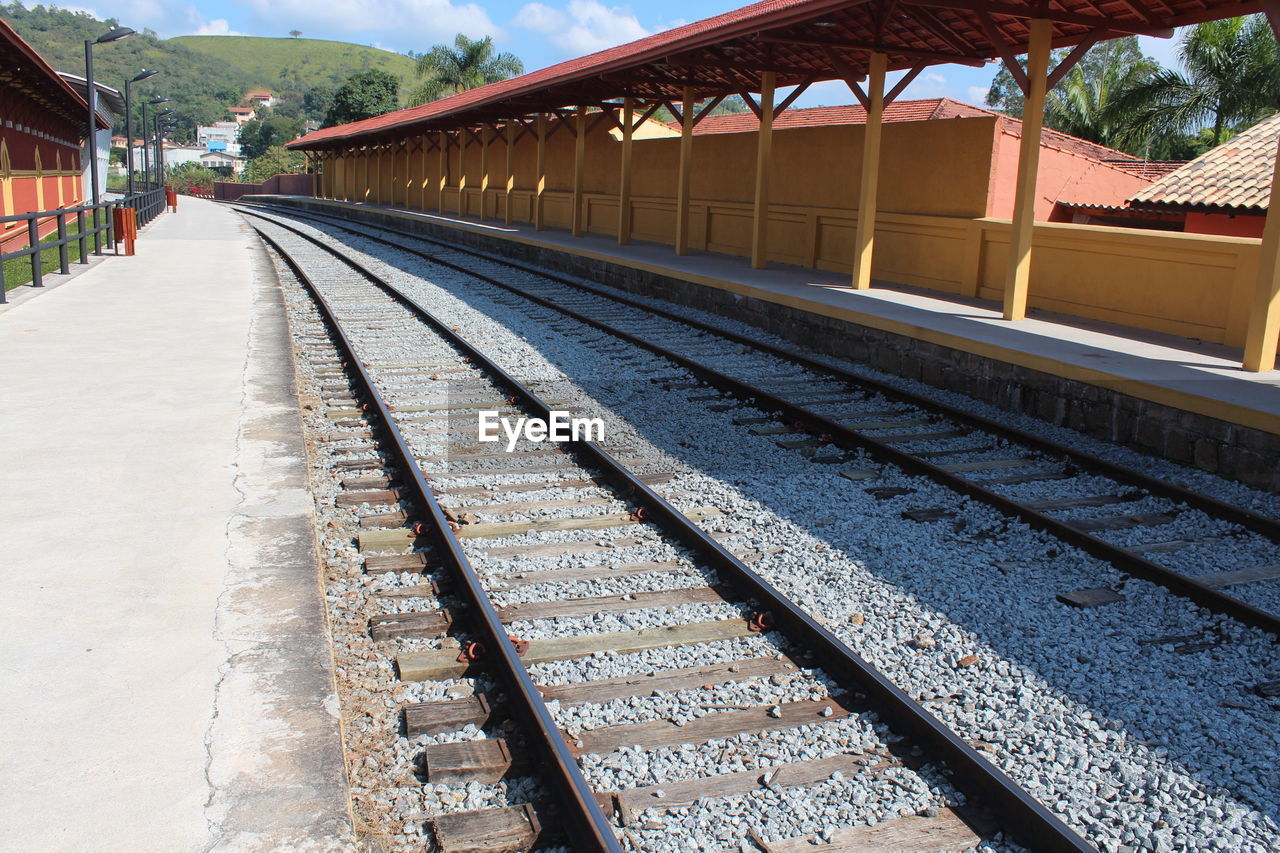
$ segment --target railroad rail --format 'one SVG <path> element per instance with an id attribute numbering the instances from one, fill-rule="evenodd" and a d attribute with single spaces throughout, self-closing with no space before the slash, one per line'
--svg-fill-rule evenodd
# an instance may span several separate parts
<path id="1" fill-rule="evenodd" d="M 540 529 L 536 523 L 475 522 L 441 505 L 442 494 L 492 494 L 490 486 L 452 487 L 453 477 L 482 478 L 493 469 L 468 469 L 468 456 L 449 453 L 456 430 L 445 426 L 443 462 L 460 467 L 439 474 L 424 471 L 418 449 L 430 430 L 495 404 L 548 419 L 557 402 L 542 398 L 427 308 L 341 250 L 287 224 L 261 217 L 251 224 L 308 291 L 339 350 L 353 399 L 348 415 L 377 434 L 401 489 L 370 502 L 403 501 L 409 510 L 371 517 L 392 527 L 369 530 L 370 551 L 389 544 L 404 550 L 429 539 L 431 551 L 377 558 L 383 566 L 424 568 L 428 560 L 447 569 L 448 589 L 466 602 L 456 623 L 445 610 L 396 612 L 370 625 L 376 638 L 441 638 L 463 632 L 466 644 L 457 649 L 446 645 L 399 655 L 400 678 L 451 678 L 481 670 L 495 675 L 555 800 L 554 817 L 577 849 L 621 850 L 600 800 L 625 824 L 633 805 L 694 803 L 708 790 L 750 791 L 769 784 L 814 785 L 842 772 L 857 774 L 893 768 L 922 771 L 937 764 L 969 804 L 943 816 L 923 817 L 921 831 L 965 833 L 959 814 L 986 835 L 1002 832 L 1037 850 L 1091 850 L 1090 846 L 1030 795 L 700 526 L 654 487 L 661 478 L 639 473 L 590 439 L 560 444 L 554 464 L 544 464 L 548 451 L 523 449 L 508 458 L 538 463 L 495 472 L 558 473 L 560 485 L 597 490 L 604 505 L 625 505 L 627 511 L 569 518 L 546 529 L 619 530 L 661 542 L 683 555 L 681 564 L 592 568 L 590 563 L 545 570 L 544 578 L 669 574 L 675 569 L 716 581 L 683 594 L 688 601 L 738 612 L 737 616 L 694 623 L 664 616 L 652 628 L 592 635 L 589 645 L 597 651 L 631 651 L 727 640 L 775 644 L 778 654 L 659 672 L 656 680 L 616 678 L 558 687 L 537 683 L 530 662 L 556 662 L 588 654 L 578 638 L 519 640 L 508 636 L 511 624 L 531 621 L 538 612 L 562 615 L 668 608 L 682 597 L 662 590 L 601 597 L 498 605 L 460 541 Z M 766 773 L 750 772 L 687 780 L 681 791 L 643 790 L 644 804 L 620 791 L 607 796 L 591 789 L 578 762 L 583 756 L 631 743 L 697 742 L 730 732 L 757 733 L 804 726 L 873 725 L 878 720 L 913 744 L 915 755 L 887 743 L 871 757 L 837 753 L 822 759 L 791 763 Z M 582 730 L 567 738 L 543 697 L 550 694 L 564 705 L 649 694 L 656 684 L 673 691 L 715 682 L 741 684 L 768 675 L 794 678 L 819 697 L 732 710 L 679 726 L 637 723 Z M 515 833 L 485 849 L 524 849 L 541 840 L 539 820 L 525 808 L 510 807 L 462 814 L 435 821 L 441 849 L 463 849 L 483 834 Z M 488 749 L 427 747 L 427 778 L 496 778 L 510 772 L 520 745 L 488 742 Z M 406 707 L 406 727 L 412 733 L 490 721 L 493 705 L 474 698 Z M 402 352 L 406 319 L 435 344 L 413 356 L 430 362 L 389 362 L 369 351 L 389 331 Z M 832 850 L 857 849 L 867 836 L 854 829 L 827 839 Z M 469 514 L 503 514 L 511 503 L 468 505 Z M 370 470 L 382 464 L 375 458 L 353 459 L 349 470 Z M 463 390 L 461 401 L 437 397 L 445 384 Z M 579 545 L 550 543 L 550 552 L 571 556 Z M 419 405 L 393 402 L 394 393 L 419 398 L 429 397 Z M 538 484 L 507 486 L 520 493 Z"/>
<path id="2" fill-rule="evenodd" d="M 1099 534 L 1142 528 L 1157 528 L 1192 510 L 1234 528 L 1216 535 L 1224 543 L 1248 533 L 1280 546 L 1279 521 L 1047 439 L 876 380 L 791 349 L 668 310 L 615 291 L 389 226 L 368 226 L 312 212 L 287 211 L 288 216 L 332 226 L 458 272 L 621 339 L 682 366 L 711 385 L 770 414 L 770 423 L 743 424 L 760 434 L 803 435 L 799 440 L 779 438 L 789 446 L 861 451 L 908 472 L 924 476 L 961 495 L 977 500 L 1106 562 L 1123 573 L 1159 584 L 1196 604 L 1280 636 L 1280 615 L 1230 594 L 1226 589 L 1280 578 L 1280 559 L 1236 570 L 1193 576 L 1157 562 L 1151 555 L 1172 554 L 1199 543 L 1192 538 L 1118 545 Z M 813 400 L 812 382 L 797 392 L 771 389 L 758 381 L 760 363 L 717 370 L 697 348 L 709 336 L 748 347 L 842 388 L 845 397 L 860 395 L 911 407 L 884 417 L 845 417 L 821 410 L 827 401 Z M 1069 481 L 1077 477 L 1106 478 L 1111 484 L 1080 497 L 1063 499 L 1021 499 L 1008 493 L 1028 484 Z M 1147 512 L 1072 519 L 1054 513 L 1153 501 L 1165 504 Z M 1108 589 L 1083 589 L 1068 602 L 1088 607 L 1111 599 Z M 522 274 L 520 284 L 476 270 L 476 260 Z M 924 508 L 920 520 L 946 513 L 944 508 Z M 406 239 L 437 247 L 428 252 L 405 244 Z M 869 472 L 853 469 L 846 475 L 857 480 Z M 278 206 L 252 204 L 253 208 L 282 212 Z M 955 439 L 980 443 L 955 448 Z"/>

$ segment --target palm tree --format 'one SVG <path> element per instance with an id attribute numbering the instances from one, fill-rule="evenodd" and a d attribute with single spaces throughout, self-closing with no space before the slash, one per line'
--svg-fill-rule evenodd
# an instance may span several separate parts
<path id="1" fill-rule="evenodd" d="M 1131 146 L 1147 140 L 1211 128 L 1209 140 L 1214 147 L 1240 126 L 1247 126 L 1280 109 L 1280 51 L 1266 18 L 1261 14 L 1204 23 L 1192 27 L 1180 45 L 1179 57 L 1186 73 L 1164 68 L 1113 99 L 1108 109 L 1108 118 L 1120 128 L 1120 136 Z"/>
<path id="2" fill-rule="evenodd" d="M 523 62 L 512 53 L 496 53 L 490 36 L 473 40 L 460 33 L 455 37 L 454 46 L 436 45 L 429 52 L 417 56 L 417 75 L 425 81 L 410 96 L 411 105 L 416 105 L 513 77 L 523 73 Z"/>
<path id="3" fill-rule="evenodd" d="M 1125 142 L 1125 128 L 1115 121 L 1112 106 L 1116 98 L 1149 80 L 1160 71 L 1160 65 L 1153 59 L 1142 54 L 1135 37 L 1104 42 L 1091 49 L 1084 60 L 1069 72 L 1047 96 L 1044 121 L 1046 126 L 1083 139 L 1112 147 L 1118 147 Z"/>

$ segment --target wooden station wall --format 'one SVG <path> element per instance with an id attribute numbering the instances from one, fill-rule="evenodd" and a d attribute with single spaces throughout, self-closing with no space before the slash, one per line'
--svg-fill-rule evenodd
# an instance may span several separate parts
<path id="1" fill-rule="evenodd" d="M 79 148 L 60 141 L 0 124 L 0 216 L 4 216 L 76 206 L 81 203 L 82 185 Z M 27 246 L 27 228 L 24 222 L 0 223 L 0 252 L 12 251 Z M 52 219 L 40 226 L 42 236 L 56 228 L 56 222 Z"/>
<path id="2" fill-rule="evenodd" d="M 1004 206 L 1013 169 L 998 168 L 1006 142 L 995 117 L 891 123 L 884 125 L 873 276 L 880 279 L 965 296 L 1002 300 L 1010 233 L 1010 220 L 990 215 Z M 1260 248 L 1256 238 L 1199 235 L 1037 221 L 1029 305 L 1047 310 L 1236 346 L 1243 345 Z M 861 125 L 778 130 L 774 133 L 769 212 L 769 261 L 844 273 L 852 267 L 863 132 Z M 488 147 L 487 191 L 481 144 L 468 136 L 466 146 L 449 145 L 443 194 L 439 188 L 441 158 L 438 150 L 354 152 L 324 158 L 322 196 L 501 220 L 506 219 L 506 135 L 494 133 Z M 689 248 L 745 257 L 750 256 L 756 147 L 755 133 L 697 134 L 693 140 Z M 634 241 L 674 243 L 679 137 L 634 140 L 632 210 Z M 601 121 L 588 133 L 584 172 L 584 228 L 591 233 L 616 236 L 622 144 Z M 575 137 L 563 127 L 547 138 L 544 226 L 564 229 L 571 224 Z M 527 132 L 513 151 L 512 221 L 533 222 L 537 138 Z M 1042 150 L 1041 172 L 1063 168 L 1062 157 Z"/>

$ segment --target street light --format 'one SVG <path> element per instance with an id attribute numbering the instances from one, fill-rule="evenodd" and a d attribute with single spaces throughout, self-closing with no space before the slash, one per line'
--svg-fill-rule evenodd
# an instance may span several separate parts
<path id="1" fill-rule="evenodd" d="M 158 74 L 158 70 L 151 70 L 143 69 L 136 75 L 125 83 L 126 150 L 128 195 L 132 196 L 134 192 L 134 169 L 130 90 L 132 83 L 138 82 Z M 142 131 L 145 137 L 145 124 Z"/>
<path id="2" fill-rule="evenodd" d="M 97 156 L 97 101 L 93 67 L 93 47 L 97 44 L 103 44 L 118 41 L 134 34 L 135 30 L 125 27 L 114 27 L 94 40 L 85 40 L 86 82 L 86 98 L 88 106 L 88 134 L 91 177 L 91 195 L 93 211 L 95 254 L 101 254 L 101 232 L 97 230 L 99 223 L 99 210 L 96 206 L 100 202 L 98 161 Z"/>
<path id="3" fill-rule="evenodd" d="M 155 97 L 148 101 L 144 101 L 142 105 L 142 127 L 143 145 L 144 171 L 146 182 L 149 186 L 151 177 L 150 166 L 150 127 L 147 122 L 146 108 L 148 104 L 156 105 L 169 102 L 170 99 L 165 97 Z"/>
<path id="4" fill-rule="evenodd" d="M 163 151 L 163 132 L 160 119 L 174 113 L 174 109 L 165 109 L 156 113 L 154 119 L 156 138 L 156 154 L 158 186 L 163 186 L 165 181 L 164 174 L 165 169 Z"/>

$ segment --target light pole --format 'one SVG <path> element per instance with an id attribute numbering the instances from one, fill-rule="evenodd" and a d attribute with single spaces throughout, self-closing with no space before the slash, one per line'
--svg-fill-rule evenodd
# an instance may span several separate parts
<path id="1" fill-rule="evenodd" d="M 156 75 L 159 71 L 143 69 L 139 73 L 125 83 L 126 153 L 127 178 L 128 196 L 134 195 L 134 172 L 131 101 L 130 89 L 132 84 Z M 145 137 L 145 118 L 144 120 L 143 133 Z M 145 113 L 145 102 L 143 108 Z"/>
<path id="2" fill-rule="evenodd" d="M 155 105 L 168 102 L 170 99 L 163 97 L 156 97 L 143 102 L 142 117 L 143 154 L 144 160 L 144 171 L 146 178 L 146 182 L 149 186 L 151 180 L 150 163 L 151 133 L 151 127 L 147 122 L 146 108 L 148 104 Z"/>
<path id="3" fill-rule="evenodd" d="M 164 187 L 164 170 L 165 168 L 163 152 L 163 131 L 160 120 L 165 117 L 174 113 L 174 109 L 165 109 L 156 113 L 154 119 L 156 138 L 156 155 L 158 186 Z"/>
<path id="4" fill-rule="evenodd" d="M 96 205 L 101 200 L 98 185 L 97 138 L 97 101 L 93 67 L 93 49 L 95 45 L 118 41 L 135 33 L 133 29 L 125 27 L 115 27 L 94 40 L 85 40 L 86 82 L 86 97 L 88 104 L 88 133 L 91 169 L 91 193 L 92 203 Z M 98 216 L 95 211 L 95 225 Z"/>

